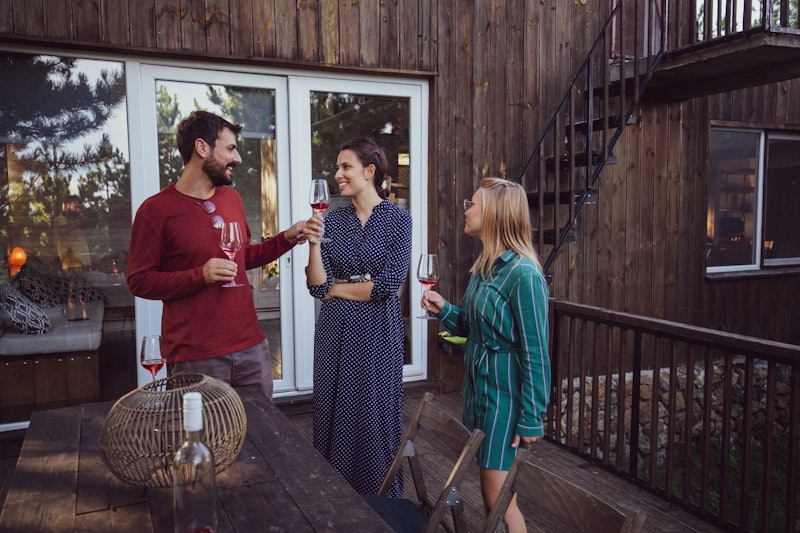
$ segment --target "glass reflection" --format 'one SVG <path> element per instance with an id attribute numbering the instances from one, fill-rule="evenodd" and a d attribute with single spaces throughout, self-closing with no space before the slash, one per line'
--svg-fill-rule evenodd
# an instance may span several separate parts
<path id="1" fill-rule="evenodd" d="M 179 178 L 183 166 L 176 144 L 177 124 L 194 109 L 203 109 L 217 114 L 244 127 L 238 142 L 238 149 L 243 161 L 234 171 L 232 187 L 238 191 L 243 200 L 246 218 L 255 242 L 260 242 L 278 233 L 277 144 L 275 133 L 274 90 L 209 84 L 158 80 L 156 86 L 159 159 L 161 188 Z M 281 379 L 283 375 L 280 333 L 281 326 L 280 305 L 279 260 L 260 268 L 248 271 L 248 277 L 253 288 L 254 301 L 260 324 L 269 342 L 273 365 L 273 379 Z"/>
<path id="2" fill-rule="evenodd" d="M 308 176 L 309 184 L 311 179 L 324 179 L 328 180 L 331 197 L 330 210 L 346 205 L 351 201 L 339 195 L 339 189 L 334 179 L 339 148 L 346 141 L 362 137 L 370 137 L 383 148 L 389 161 L 387 191 L 389 200 L 406 209 L 410 209 L 409 195 L 410 185 L 409 166 L 410 162 L 409 145 L 409 133 L 410 111 L 408 98 L 326 92 L 311 92 L 310 99 L 311 122 L 312 176 Z M 409 313 L 408 279 L 400 288 L 399 293 L 406 329 L 405 364 L 411 363 Z"/>
<path id="3" fill-rule="evenodd" d="M 104 270 L 111 261 L 109 254 L 125 253 L 127 249 L 127 232 L 130 226 L 130 177 L 128 163 L 128 144 L 125 111 L 125 77 L 122 63 L 50 56 L 4 53 L 0 62 L 0 75 L 19 82 L 4 85 L 0 109 L 0 199 L 0 238 L 6 252 L 17 245 L 26 250 L 29 266 L 40 265 L 45 268 L 60 268 L 53 223 L 63 211 L 65 201 L 70 195 L 80 197 L 82 209 L 95 219 L 93 224 L 85 229 L 87 265 Z"/>

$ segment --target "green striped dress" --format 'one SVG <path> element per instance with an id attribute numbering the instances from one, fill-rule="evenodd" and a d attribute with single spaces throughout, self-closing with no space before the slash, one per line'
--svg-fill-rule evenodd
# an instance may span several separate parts
<path id="1" fill-rule="evenodd" d="M 467 337 L 465 348 L 465 374 L 463 386 L 463 422 L 469 429 L 480 428 L 486 435 L 477 456 L 478 465 L 486 469 L 508 470 L 516 453 L 511 443 L 515 434 L 523 436 L 539 436 L 544 434 L 543 418 L 549 402 L 550 380 L 548 309 L 548 288 L 542 273 L 530 259 L 521 257 L 507 249 L 496 261 L 488 280 L 472 274 L 460 309 L 447 301 L 438 317 L 451 334 Z"/>

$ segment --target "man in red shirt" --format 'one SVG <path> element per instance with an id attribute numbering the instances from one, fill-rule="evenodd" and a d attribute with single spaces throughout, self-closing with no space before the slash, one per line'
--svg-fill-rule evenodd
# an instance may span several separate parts
<path id="1" fill-rule="evenodd" d="M 194 111 L 178 125 L 177 142 L 184 164 L 184 169 L 179 179 L 142 203 L 133 222 L 128 260 L 128 286 L 134 295 L 147 299 L 163 301 L 162 330 L 169 373 L 199 373 L 223 380 L 234 386 L 260 384 L 268 398 L 272 396 L 273 382 L 268 342 L 259 327 L 251 290 L 244 271 L 272 262 L 297 244 L 305 242 L 302 221 L 260 244 L 250 244 L 251 234 L 247 224 L 240 195 L 227 185 L 232 184 L 231 172 L 242 161 L 237 149 L 237 138 L 242 128 L 210 112 Z M 232 261 L 223 257 L 219 246 L 222 221 L 238 221 L 242 229 L 244 244 Z M 222 287 L 233 279 L 240 284 L 235 287 Z"/>

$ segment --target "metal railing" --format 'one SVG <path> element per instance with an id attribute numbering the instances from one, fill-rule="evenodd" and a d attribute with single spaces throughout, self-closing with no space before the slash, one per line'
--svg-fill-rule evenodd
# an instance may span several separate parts
<path id="1" fill-rule="evenodd" d="M 664 52 L 666 38 L 667 0 L 621 0 L 615 7 L 571 83 L 520 174 L 519 180 L 528 192 L 529 204 L 534 212 L 532 219 L 537 250 L 549 252 L 543 263 L 545 272 L 549 271 L 561 247 L 568 239 L 582 207 L 591 199 L 596 198 L 596 183 L 605 165 L 613 159 L 613 149 Z"/>
<path id="2" fill-rule="evenodd" d="M 548 438 L 614 471 L 722 527 L 742 531 L 798 531 L 800 527 L 798 468 L 800 461 L 800 346 L 785 344 L 551 299 L 552 332 L 551 345 L 553 389 L 546 429 Z"/>

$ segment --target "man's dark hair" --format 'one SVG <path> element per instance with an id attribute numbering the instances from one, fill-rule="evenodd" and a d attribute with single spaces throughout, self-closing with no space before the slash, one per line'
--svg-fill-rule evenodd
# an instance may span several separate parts
<path id="1" fill-rule="evenodd" d="M 215 114 L 205 111 L 198 110 L 192 112 L 184 119 L 179 124 L 177 130 L 177 146 L 185 165 L 189 162 L 193 153 L 195 140 L 201 137 L 213 150 L 216 140 L 224 128 L 230 129 L 237 137 L 242 130 L 242 125 L 234 124 Z"/>

